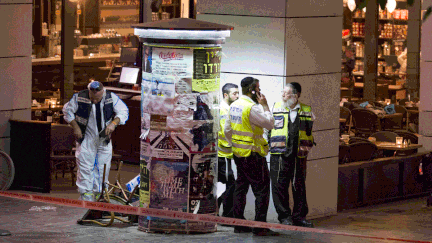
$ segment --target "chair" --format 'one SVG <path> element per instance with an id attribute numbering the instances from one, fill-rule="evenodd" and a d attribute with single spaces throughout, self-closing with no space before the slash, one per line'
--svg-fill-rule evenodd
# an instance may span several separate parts
<path id="1" fill-rule="evenodd" d="M 377 142 L 389 142 L 396 143 L 396 137 L 398 137 L 399 136 L 395 133 L 391 131 L 381 131 L 371 135 L 371 137 L 375 137 Z M 397 154 L 397 151 L 391 150 L 381 150 L 383 158 L 384 157 L 389 157 L 393 156 Z"/>
<path id="2" fill-rule="evenodd" d="M 408 127 L 408 131 L 410 131 L 414 133 L 418 133 L 419 131 L 418 125 L 413 123 L 410 123 Z"/>
<path id="3" fill-rule="evenodd" d="M 396 130 L 400 130 L 404 129 L 404 122 L 403 124 L 404 117 L 402 113 L 402 116 L 398 116 L 384 117 L 381 124 L 382 125 L 381 129 L 384 130 L 392 131 Z"/>
<path id="4" fill-rule="evenodd" d="M 365 137 L 366 138 L 370 136 L 373 133 L 377 132 L 379 129 L 379 119 L 377 115 L 373 112 L 369 110 L 362 108 L 356 108 L 351 111 L 353 122 L 355 129 L 355 136 Z"/>
<path id="5" fill-rule="evenodd" d="M 341 122 L 340 125 L 340 129 L 341 133 L 349 132 L 347 133 L 349 134 L 351 126 L 351 112 L 348 108 L 344 107 L 340 107 L 340 118 L 346 119 L 345 120 L 345 122 Z M 348 128 L 347 130 L 347 126 L 348 124 Z"/>
<path id="6" fill-rule="evenodd" d="M 396 141 L 396 137 L 400 136 L 396 133 L 391 131 L 380 131 L 371 135 L 371 137 L 375 137 L 376 139 L 376 141 L 383 142 L 391 142 L 395 143 Z"/>
<path id="7" fill-rule="evenodd" d="M 351 162 L 350 161 L 350 149 L 349 145 L 340 145 L 339 148 L 339 164 L 343 164 Z"/>
<path id="8" fill-rule="evenodd" d="M 73 148 L 75 144 L 75 140 L 74 131 L 72 127 L 68 125 L 64 125 L 60 124 L 59 125 L 55 124 L 56 125 L 51 125 L 51 156 L 50 154 L 51 171 L 55 173 L 55 177 L 57 180 L 57 171 L 60 166 L 63 173 L 63 179 L 66 169 L 72 174 L 72 186 L 74 185 L 75 179 L 75 175 L 74 171 L 76 163 L 75 156 L 73 152 Z"/>
<path id="9" fill-rule="evenodd" d="M 399 136 L 404 138 L 402 139 L 408 139 L 414 144 L 418 144 L 418 134 L 409 131 L 403 130 L 395 130 L 397 131 L 393 131 Z"/>
<path id="10" fill-rule="evenodd" d="M 114 154 L 114 151 L 112 154 L 112 162 L 115 162 L 117 166 L 116 170 L 118 171 L 119 169 L 119 165 L 122 159 L 122 156 L 118 154 Z"/>
<path id="11" fill-rule="evenodd" d="M 399 102 L 399 105 L 404 106 L 405 106 L 405 105 L 408 100 L 409 99 L 404 98 L 404 99 L 399 100 L 398 104 Z"/>
<path id="12" fill-rule="evenodd" d="M 350 162 L 363 161 L 368 161 L 374 159 L 376 156 L 378 149 L 376 145 L 370 142 L 358 142 L 350 144 L 349 143 Z"/>
<path id="13" fill-rule="evenodd" d="M 401 113 L 403 114 L 402 123 L 405 124 L 406 124 L 406 130 L 408 130 L 409 120 L 409 114 L 407 110 L 404 106 L 398 105 L 394 105 L 395 111 L 397 113 Z M 399 130 L 398 128 L 397 130 Z"/>

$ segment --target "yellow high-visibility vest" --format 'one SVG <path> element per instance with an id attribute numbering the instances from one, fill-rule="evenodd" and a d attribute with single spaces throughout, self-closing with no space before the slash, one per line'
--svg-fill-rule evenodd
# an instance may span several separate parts
<path id="1" fill-rule="evenodd" d="M 218 157 L 224 157 L 229 159 L 233 158 L 233 153 L 231 147 L 232 146 L 229 146 L 224 133 L 224 128 L 226 120 L 228 116 L 228 110 L 221 106 L 220 111 L 220 129 L 218 133 Z"/>
<path id="2" fill-rule="evenodd" d="M 242 96 L 238 100 L 231 104 L 229 114 L 231 123 L 232 133 L 232 150 L 234 155 L 238 157 L 249 157 L 252 152 L 256 152 L 264 157 L 268 154 L 268 144 L 263 137 L 263 128 L 255 126 L 252 127 L 250 123 L 249 117 L 251 109 L 256 103 Z"/>
<path id="3" fill-rule="evenodd" d="M 274 129 L 271 130 L 270 139 L 270 154 L 282 154 L 286 151 L 286 147 L 288 142 L 288 129 L 289 109 L 283 107 L 281 102 L 276 102 L 273 108 L 273 115 L 275 119 L 275 124 Z M 299 129 L 299 135 L 298 152 L 297 156 L 301 158 L 307 157 L 308 154 L 314 143 L 312 132 L 313 125 L 311 107 L 307 105 L 300 103 L 300 109 L 298 112 L 300 122 Z"/>

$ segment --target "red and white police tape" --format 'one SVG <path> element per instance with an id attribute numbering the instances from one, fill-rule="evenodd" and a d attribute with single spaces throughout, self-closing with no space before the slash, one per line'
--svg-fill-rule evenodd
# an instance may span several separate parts
<path id="1" fill-rule="evenodd" d="M 174 211 L 170 211 L 158 209 L 145 208 L 98 202 L 91 202 L 74 199 L 70 199 L 51 197 L 31 194 L 15 193 L 3 191 L 0 191 L 0 196 L 39 202 L 54 204 L 63 206 L 76 207 L 96 210 L 107 211 L 145 216 L 149 216 L 174 219 L 190 220 L 222 224 L 242 226 L 266 228 L 313 233 L 329 234 L 371 239 L 401 241 L 404 242 L 427 243 L 432 241 L 423 241 L 402 239 L 387 237 L 379 237 L 355 234 L 333 231 L 315 228 L 309 228 L 262 222 L 223 217 L 210 215 L 189 213 Z"/>

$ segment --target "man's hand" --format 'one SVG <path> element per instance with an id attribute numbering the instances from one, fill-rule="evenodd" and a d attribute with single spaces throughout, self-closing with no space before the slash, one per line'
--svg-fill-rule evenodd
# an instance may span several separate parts
<path id="1" fill-rule="evenodd" d="M 116 126 L 115 124 L 111 122 L 107 127 L 106 126 L 105 132 L 107 136 L 110 136 L 114 130 L 115 130 Z"/>
<path id="2" fill-rule="evenodd" d="M 83 136 L 82 135 L 81 129 L 79 128 L 74 128 L 74 134 L 76 139 L 78 140 L 82 139 Z"/>
<path id="3" fill-rule="evenodd" d="M 258 103 L 262 105 L 264 109 L 265 110 L 269 111 L 268 103 L 267 102 L 266 97 L 260 92 L 258 92 L 257 95 Z"/>

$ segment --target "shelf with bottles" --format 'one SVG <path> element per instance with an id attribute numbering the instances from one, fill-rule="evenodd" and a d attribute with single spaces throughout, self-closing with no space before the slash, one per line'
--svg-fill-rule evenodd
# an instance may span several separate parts
<path id="1" fill-rule="evenodd" d="M 409 12 L 407 9 L 397 8 L 399 9 L 395 9 L 391 14 L 387 9 L 383 10 L 379 10 L 379 20 L 382 21 L 407 21 L 409 16 Z M 358 9 L 352 13 L 352 19 L 355 21 L 364 21 L 366 13 L 363 11 L 359 9 Z"/>
<path id="2" fill-rule="evenodd" d="M 178 0 L 162 0 L 161 9 L 162 12 L 166 12 L 169 13 L 169 17 L 167 18 L 176 18 L 180 17 L 180 1 Z M 162 20 L 164 19 L 163 16 L 160 16 Z"/>
<path id="3" fill-rule="evenodd" d="M 166 12 L 160 12 L 162 13 L 156 12 L 152 12 L 152 21 L 156 21 L 170 19 L 171 16 L 170 13 Z"/>
<path id="4" fill-rule="evenodd" d="M 116 9 L 114 10 L 123 9 L 138 9 L 139 7 L 140 1 L 138 0 L 100 0 L 99 5 L 101 9 Z"/>
<path id="5" fill-rule="evenodd" d="M 177 0 L 162 0 L 162 2 L 161 6 L 164 7 L 177 6 L 179 5 L 179 1 Z"/>
<path id="6" fill-rule="evenodd" d="M 408 29 L 408 25 L 393 25 L 389 23 L 385 23 L 387 24 L 379 24 L 379 39 L 384 40 L 405 40 L 407 36 Z M 353 23 L 353 38 L 362 39 L 366 38 L 365 37 L 365 30 L 364 23 Z"/>
<path id="7" fill-rule="evenodd" d="M 379 19 L 380 22 L 385 23 L 389 23 L 387 22 L 400 25 L 403 24 L 407 24 L 408 22 L 408 20 L 398 19 Z M 359 22 L 360 23 L 365 22 L 365 18 L 353 18 L 351 19 L 355 22 Z"/>

